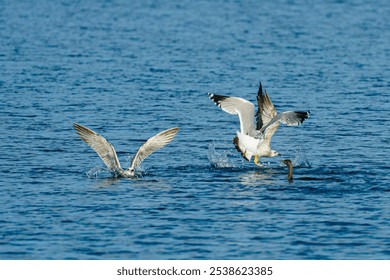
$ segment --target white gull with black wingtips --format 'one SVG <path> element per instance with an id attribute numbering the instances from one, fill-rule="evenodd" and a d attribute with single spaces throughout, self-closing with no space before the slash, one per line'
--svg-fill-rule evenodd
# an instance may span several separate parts
<path id="1" fill-rule="evenodd" d="M 259 157 L 274 157 L 281 154 L 271 149 L 270 145 L 271 139 L 281 123 L 290 126 L 300 125 L 309 117 L 310 111 L 290 111 L 282 112 L 278 114 L 267 92 L 262 90 L 262 84 L 260 83 L 259 89 L 257 94 L 258 110 L 255 116 L 255 107 L 253 103 L 242 98 L 226 96 L 209 93 L 209 98 L 218 106 L 227 113 L 239 116 L 240 124 L 240 130 L 234 138 L 233 142 L 236 148 L 246 160 L 250 161 L 253 155 L 255 164 L 259 164 Z M 254 125 L 254 117 L 256 117 L 256 128 Z"/>
<path id="2" fill-rule="evenodd" d="M 150 138 L 141 146 L 132 160 L 129 168 L 124 170 L 121 166 L 114 148 L 106 139 L 92 130 L 86 127 L 76 123 L 72 124 L 82 140 L 90 146 L 96 152 L 106 165 L 111 173 L 118 177 L 122 177 L 131 178 L 135 176 L 135 170 L 141 163 L 144 159 L 153 153 L 171 142 L 178 132 L 179 128 L 172 128 L 161 132 Z"/>

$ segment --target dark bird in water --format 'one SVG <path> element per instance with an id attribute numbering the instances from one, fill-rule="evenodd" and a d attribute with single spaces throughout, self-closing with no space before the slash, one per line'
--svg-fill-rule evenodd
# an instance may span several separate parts
<path id="1" fill-rule="evenodd" d="M 287 159 L 285 160 L 283 160 L 283 162 L 288 168 L 288 178 L 289 182 L 292 182 L 293 180 L 293 166 L 291 160 Z"/>

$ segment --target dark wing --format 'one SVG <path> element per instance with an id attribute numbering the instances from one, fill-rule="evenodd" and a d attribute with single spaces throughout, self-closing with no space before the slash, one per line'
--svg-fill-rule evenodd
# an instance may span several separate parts
<path id="1" fill-rule="evenodd" d="M 258 108 L 258 110 L 256 114 L 256 130 L 260 130 L 270 122 L 277 114 L 276 110 L 267 92 L 262 90 L 262 86 L 261 81 L 259 87 L 259 88 L 257 96 Z"/>
<path id="2" fill-rule="evenodd" d="M 258 91 L 257 96 L 258 109 L 255 116 L 256 120 L 256 130 L 260 130 L 263 126 L 262 115 L 262 110 L 263 112 L 262 105 L 263 104 L 262 97 L 263 92 L 262 90 L 262 86 L 261 81 L 259 87 Z"/>

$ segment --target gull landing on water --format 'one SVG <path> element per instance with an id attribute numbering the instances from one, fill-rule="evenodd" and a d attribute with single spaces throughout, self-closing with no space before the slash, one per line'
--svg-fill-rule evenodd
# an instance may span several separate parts
<path id="1" fill-rule="evenodd" d="M 144 159 L 153 153 L 171 142 L 178 132 L 179 128 L 172 128 L 161 132 L 150 138 L 141 146 L 132 160 L 130 166 L 127 170 L 122 169 L 115 150 L 114 148 L 106 139 L 90 129 L 84 126 L 74 123 L 73 125 L 82 140 L 90 146 L 96 152 L 106 165 L 111 173 L 112 173 L 117 177 L 131 178 L 135 176 L 135 170 L 141 163 Z"/>
<path id="2" fill-rule="evenodd" d="M 278 114 L 267 92 L 262 90 L 262 84 L 260 84 L 257 96 L 258 110 L 255 116 L 255 108 L 254 104 L 242 98 L 218 95 L 209 92 L 209 98 L 218 106 L 227 113 L 239 116 L 240 124 L 240 129 L 233 141 L 236 148 L 248 162 L 254 155 L 254 163 L 259 165 L 259 157 L 274 157 L 281 154 L 271 149 L 270 145 L 271 139 L 281 123 L 290 126 L 300 125 L 309 117 L 310 111 L 290 111 L 282 112 Z M 256 126 L 255 128 L 253 118 L 256 117 Z"/>

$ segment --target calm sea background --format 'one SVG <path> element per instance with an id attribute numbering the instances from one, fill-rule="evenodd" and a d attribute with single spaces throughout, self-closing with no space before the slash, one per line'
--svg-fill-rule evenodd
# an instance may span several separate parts
<path id="1" fill-rule="evenodd" d="M 390 259 L 390 5 L 388 1 L 281 1 L 123 1 L 0 1 L 0 259 Z M 279 158 L 263 159 L 264 168 L 245 162 L 236 151 L 231 141 L 239 127 L 238 116 L 227 115 L 207 98 L 208 92 L 242 97 L 255 102 L 259 80 L 263 83 L 278 110 L 311 110 L 311 117 L 300 127 L 280 127 L 272 140 L 272 147 L 283 155 Z M 73 121 L 85 125 L 106 137 L 115 147 L 122 165 L 126 166 L 144 141 L 159 131 L 178 126 L 181 130 L 172 143 L 145 160 L 137 178 L 133 180 L 112 178 L 98 156 L 78 138 L 72 126 Z M 280 160 L 289 158 L 295 162 L 294 183 L 287 182 L 287 170 Z"/>

